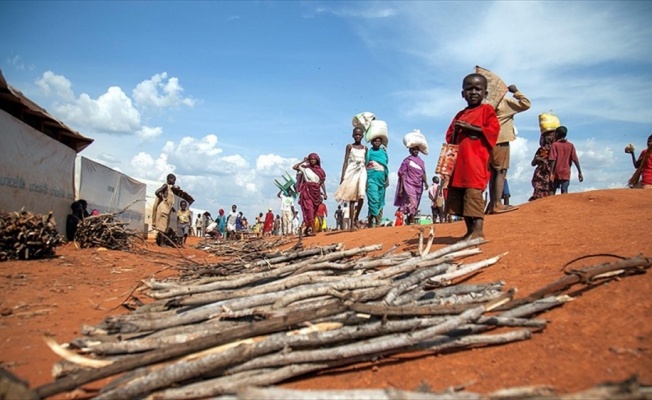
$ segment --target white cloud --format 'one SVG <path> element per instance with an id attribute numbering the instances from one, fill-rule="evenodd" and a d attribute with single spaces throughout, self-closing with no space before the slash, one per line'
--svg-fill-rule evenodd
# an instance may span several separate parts
<path id="1" fill-rule="evenodd" d="M 369 19 L 371 20 L 388 18 L 396 15 L 396 9 L 389 7 L 384 2 L 371 2 L 361 8 L 359 7 L 355 8 L 350 5 L 356 3 L 341 3 L 346 5 L 345 6 L 339 7 L 333 7 L 331 2 L 328 7 L 320 6 L 313 11 L 317 14 L 331 14 L 340 17 L 360 19 Z"/>
<path id="2" fill-rule="evenodd" d="M 53 111 L 56 116 L 78 130 L 102 133 L 136 134 L 144 142 L 152 141 L 163 133 L 162 127 L 154 127 L 143 125 L 140 111 L 120 87 L 116 86 L 109 87 L 107 91 L 96 99 L 84 93 L 76 97 L 69 79 L 47 70 L 40 79 L 36 80 L 36 84 L 44 95 L 54 99 Z M 181 97 L 183 90 L 177 78 L 167 78 L 167 73 L 153 75 L 152 79 L 141 82 L 133 91 L 134 97 L 140 107 L 173 108 L 182 105 L 192 107 L 196 101 L 188 97 Z"/>
<path id="3" fill-rule="evenodd" d="M 78 99 L 72 102 L 55 104 L 54 109 L 59 116 L 68 123 L 94 131 L 106 131 L 116 133 L 132 133 L 140 129 L 141 117 L 139 112 L 133 105 L 130 98 L 123 92 L 121 88 L 115 86 L 109 88 L 106 93 L 100 95 L 97 99 L 93 99 L 86 93 L 81 94 Z"/>
<path id="4" fill-rule="evenodd" d="M 223 156 L 223 149 L 218 147 L 218 137 L 212 133 L 202 138 L 184 137 L 177 143 L 169 141 L 165 144 L 162 150 L 169 158 L 170 162 L 177 166 L 179 173 L 194 175 L 204 175 L 208 174 L 227 175 L 238 173 L 244 170 L 248 170 L 250 165 L 246 158 L 238 154 L 234 154 Z"/>
<path id="5" fill-rule="evenodd" d="M 50 71 L 46 71 L 41 78 L 36 80 L 36 84 L 45 96 L 49 97 L 54 95 L 65 101 L 73 101 L 75 96 L 73 91 L 71 82 L 63 76 L 57 75 Z"/>
<path id="6" fill-rule="evenodd" d="M 577 149 L 576 150 L 578 158 L 588 165 L 594 165 L 599 168 L 610 167 L 614 166 L 616 163 L 616 158 L 613 149 L 609 148 L 603 148 L 593 139 L 589 139 L 578 145 L 576 145 Z"/>
<path id="7" fill-rule="evenodd" d="M 88 94 L 82 93 L 77 99 L 72 89 L 72 84 L 66 77 L 47 71 L 35 82 L 46 96 L 53 96 L 55 100 L 53 110 L 57 117 L 81 131 L 88 130 L 98 132 L 123 133 L 127 134 L 135 132 L 141 129 L 141 117 L 139 112 L 133 105 L 130 98 L 117 86 L 110 87 L 107 91 L 96 99 L 92 99 Z"/>
<path id="8" fill-rule="evenodd" d="M 134 171 L 134 176 L 141 178 L 155 180 L 164 180 L 165 176 L 170 173 L 174 173 L 176 167 L 168 162 L 168 158 L 166 154 L 160 154 L 156 160 L 150 155 L 144 152 L 140 152 L 134 156 L 131 161 L 131 166 Z"/>
<path id="9" fill-rule="evenodd" d="M 247 171 L 240 171 L 234 175 L 234 181 L 236 185 L 244 189 L 248 193 L 241 193 L 241 195 L 247 195 L 255 193 L 258 191 L 258 187 L 255 182 L 256 178 L 256 171 L 252 169 Z"/>
<path id="10" fill-rule="evenodd" d="M 179 80 L 176 76 L 168 78 L 167 72 L 153 75 L 149 80 L 145 80 L 139 83 L 133 91 L 133 97 L 138 106 L 144 108 L 175 108 L 184 105 L 190 107 L 194 107 L 195 101 L 189 97 L 182 97 L 183 87 L 179 84 Z"/>
<path id="11" fill-rule="evenodd" d="M 245 158 L 240 155 L 234 154 L 236 155 L 231 155 L 220 158 L 220 162 L 226 164 L 220 168 L 223 171 L 231 173 L 238 171 L 236 170 L 241 170 L 249 167 L 249 163 Z"/>
<path id="12" fill-rule="evenodd" d="M 538 137 L 531 141 L 527 139 L 519 136 L 516 140 L 510 143 L 510 167 L 508 171 L 508 178 L 510 183 L 523 182 L 530 182 L 534 168 L 531 165 L 531 161 L 534 153 L 538 147 Z M 530 144 L 532 142 L 534 149 Z"/>
<path id="13" fill-rule="evenodd" d="M 285 158 L 279 155 L 273 154 L 263 154 L 258 156 L 256 163 L 256 172 L 264 176 L 275 177 L 281 177 L 286 171 L 291 171 L 291 167 L 299 161 L 297 158 Z"/>
<path id="14" fill-rule="evenodd" d="M 28 70 L 32 72 L 35 68 L 33 64 L 25 64 L 22 59 L 19 55 L 16 55 L 12 57 L 9 57 L 6 59 L 6 63 L 12 66 L 17 70 L 22 71 Z"/>
<path id="15" fill-rule="evenodd" d="M 148 142 L 153 140 L 157 137 L 161 135 L 163 131 L 161 127 L 153 127 L 143 126 L 140 130 L 135 133 L 145 142 Z"/>

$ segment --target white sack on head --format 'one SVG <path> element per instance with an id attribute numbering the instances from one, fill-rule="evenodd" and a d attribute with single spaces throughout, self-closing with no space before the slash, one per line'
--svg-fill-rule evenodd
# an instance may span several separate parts
<path id="1" fill-rule="evenodd" d="M 357 114 L 353 117 L 352 122 L 353 127 L 360 128 L 365 132 L 369 129 L 371 122 L 376 118 L 374 114 L 370 112 L 362 112 Z"/>
<path id="2" fill-rule="evenodd" d="M 414 147 L 418 147 L 420 152 L 421 152 L 425 155 L 428 155 L 428 146 L 427 141 L 425 137 L 418 128 L 411 132 L 406 134 L 403 139 L 403 144 L 409 149 Z"/>
<path id="3" fill-rule="evenodd" d="M 389 137 L 388 136 L 387 124 L 385 121 L 377 120 L 372 120 L 370 126 L 366 133 L 365 138 L 367 144 L 376 138 L 380 138 L 384 146 L 387 146 Z"/>

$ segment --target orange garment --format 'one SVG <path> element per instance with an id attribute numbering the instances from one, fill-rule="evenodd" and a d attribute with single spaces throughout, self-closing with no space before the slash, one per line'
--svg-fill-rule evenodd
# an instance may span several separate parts
<path id="1" fill-rule="evenodd" d="M 396 218 L 394 226 L 400 226 L 404 225 L 404 218 L 403 213 L 399 210 L 397 210 L 395 214 Z"/>

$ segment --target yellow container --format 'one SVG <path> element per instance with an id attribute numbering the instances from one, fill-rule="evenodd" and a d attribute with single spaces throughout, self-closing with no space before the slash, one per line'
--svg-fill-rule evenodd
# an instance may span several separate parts
<path id="1" fill-rule="evenodd" d="M 560 122 L 559 118 L 555 115 L 551 113 L 543 113 L 539 115 L 539 124 L 541 133 L 549 131 L 554 130 L 560 126 Z"/>

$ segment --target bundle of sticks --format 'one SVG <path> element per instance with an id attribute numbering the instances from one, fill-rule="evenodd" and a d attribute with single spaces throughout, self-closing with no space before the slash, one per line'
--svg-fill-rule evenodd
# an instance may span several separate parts
<path id="1" fill-rule="evenodd" d="M 36 389 L 41 398 L 74 389 L 88 382 L 122 374 L 103 388 L 95 399 L 141 398 L 149 395 L 158 399 L 202 398 L 233 393 L 246 386 L 269 386 L 307 373 L 363 362 L 380 362 L 387 355 L 410 352 L 440 353 L 447 350 L 508 343 L 527 339 L 544 329 L 549 322 L 534 316 L 570 300 L 569 291 L 572 285 L 645 272 L 652 264 L 651 258 L 638 257 L 588 268 L 564 277 L 521 299 L 513 299 L 517 289 L 505 289 L 505 282 L 459 283 L 460 279 L 497 263 L 502 255 L 463 264 L 462 259 L 480 254 L 481 239 L 473 239 L 419 255 L 389 252 L 372 257 L 367 254 L 381 250 L 380 244 L 346 250 L 339 246 L 333 251 L 297 258 L 287 253 L 285 261 L 258 260 L 266 269 L 232 275 L 203 277 L 192 281 L 149 280 L 147 294 L 155 300 L 128 314 L 108 317 L 100 325 L 83 327 L 83 335 L 64 346 L 49 343 L 65 360 L 56 365 L 61 379 Z"/>
<path id="2" fill-rule="evenodd" d="M 252 238 L 245 240 L 225 240 L 205 239 L 198 243 L 195 247 L 202 250 L 217 256 L 224 258 L 228 261 L 250 261 L 258 258 L 262 253 L 265 257 L 271 251 L 275 252 L 278 247 L 283 246 L 297 239 L 286 236 L 274 236 L 272 237 L 262 237 Z"/>
<path id="3" fill-rule="evenodd" d="M 115 218 L 115 214 L 99 214 L 101 215 L 91 216 L 86 218 L 79 224 L 74 237 L 75 245 L 81 248 L 102 247 L 113 250 L 129 250 L 133 248 L 137 239 L 141 236 L 134 231 L 126 227 L 127 223 L 120 221 Z"/>
<path id="4" fill-rule="evenodd" d="M 213 276 L 231 276 L 243 273 L 251 273 L 269 270 L 273 266 L 278 265 L 292 261 L 296 262 L 342 249 L 343 244 L 335 244 L 301 251 L 271 252 L 255 252 L 246 246 L 241 246 L 244 254 L 240 255 L 234 255 L 216 263 L 205 265 L 182 263 L 177 268 L 180 272 L 179 280 L 188 281 L 201 279 Z M 210 252 L 224 258 L 226 254 L 212 246 L 212 250 L 207 250 Z M 288 239 L 281 238 L 272 243 L 278 246 L 287 243 Z M 261 246 L 260 249 L 268 249 L 268 246 Z M 231 247 L 229 243 L 222 245 Z"/>
<path id="5" fill-rule="evenodd" d="M 23 210 L 19 212 L 0 212 L 0 261 L 24 259 L 33 259 L 54 256 L 56 246 L 62 243 L 63 239 L 58 233 L 56 229 L 56 224 L 51 212 L 46 215 L 36 214 L 29 212 Z"/>

